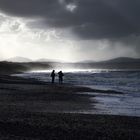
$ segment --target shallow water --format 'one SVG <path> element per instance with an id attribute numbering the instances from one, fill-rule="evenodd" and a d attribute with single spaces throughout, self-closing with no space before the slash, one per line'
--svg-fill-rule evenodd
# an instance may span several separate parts
<path id="1" fill-rule="evenodd" d="M 140 71 L 123 70 L 99 70 L 92 69 L 88 70 L 69 70 L 65 71 L 64 83 L 65 82 L 66 83 L 83 86 L 89 87 L 95 89 L 103 89 L 107 90 L 110 89 L 116 91 L 120 91 L 124 93 L 125 94 L 114 94 L 90 93 L 83 93 L 86 94 L 91 94 L 91 99 L 90 97 L 91 101 L 92 101 L 96 99 L 98 103 L 93 103 L 93 108 L 92 110 L 88 110 L 81 113 L 102 114 L 110 114 L 119 115 L 136 116 L 140 116 Z M 18 75 L 19 76 L 30 78 L 35 78 L 39 80 L 49 82 L 51 81 L 50 74 L 51 71 L 45 71 L 41 72 L 39 71 L 37 72 L 31 72 Z M 58 82 L 58 80 L 56 77 L 56 82 Z M 94 98 L 92 95 L 96 95 Z"/>

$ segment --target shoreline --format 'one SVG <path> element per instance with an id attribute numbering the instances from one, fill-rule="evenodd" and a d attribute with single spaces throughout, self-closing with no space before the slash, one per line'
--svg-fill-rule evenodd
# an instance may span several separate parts
<path id="1" fill-rule="evenodd" d="M 89 92 L 93 91 L 92 89 L 85 87 L 79 87 L 71 85 L 65 84 L 59 85 L 61 84 L 54 84 L 37 81 L 36 79 L 29 79 L 4 75 L 0 77 L 0 97 L 3 107 L 5 104 L 5 108 L 8 108 L 10 104 L 12 109 L 13 108 L 18 108 L 21 110 L 27 111 L 29 110 L 34 112 L 38 111 L 47 112 L 59 112 L 72 111 L 85 110 L 90 109 L 91 105 L 90 104 L 89 95 L 83 95 L 77 94 L 75 93 L 82 92 Z M 2 108 L 1 106 L 0 111 Z"/>
<path id="2" fill-rule="evenodd" d="M 101 114 L 94 108 L 94 104 L 98 103 L 96 99 L 96 93 L 106 95 L 125 94 L 125 93 L 112 90 L 106 90 L 94 89 L 89 87 L 79 86 L 68 84 L 62 84 L 56 83 L 52 84 L 51 82 L 45 82 L 36 80 L 38 79 L 30 78 L 25 78 L 16 76 L 4 75 L 0 75 L 0 98 L 4 101 L 2 102 L 6 103 L 6 97 L 9 102 L 12 106 L 16 106 L 17 108 L 24 109 L 24 108 L 29 109 L 32 111 L 49 112 L 55 113 L 56 112 L 61 113 L 59 112 L 66 113 L 73 113 L 94 114 Z M 130 115 L 126 115 L 124 116 L 128 116 Z M 100 113 L 103 114 L 105 113 Z"/>
<path id="3" fill-rule="evenodd" d="M 53 85 L 49 83 L 40 82 L 34 79 L 26 79 L 17 77 L 13 77 L 6 75 L 1 75 L 0 78 L 0 139 L 13 140 L 47 140 L 59 139 L 76 140 L 88 140 L 99 139 L 103 140 L 105 139 L 110 140 L 114 139 L 125 140 L 131 139 L 140 140 L 140 117 L 109 115 L 86 114 L 76 113 L 60 113 L 56 112 L 59 110 L 63 111 L 68 110 L 85 110 L 90 109 L 91 105 L 89 98 L 92 96 L 88 95 L 75 94 L 78 92 L 92 92 L 96 90 L 85 87 L 79 87 L 71 85 L 63 85 L 55 84 Z M 52 109 L 55 112 L 51 113 Z"/>

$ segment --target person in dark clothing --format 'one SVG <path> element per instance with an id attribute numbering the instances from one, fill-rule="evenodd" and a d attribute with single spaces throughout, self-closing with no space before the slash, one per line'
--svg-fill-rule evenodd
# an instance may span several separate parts
<path id="1" fill-rule="evenodd" d="M 64 75 L 62 71 L 60 71 L 59 73 L 58 71 L 59 83 L 62 84 L 63 82 L 63 77 Z"/>
<path id="2" fill-rule="evenodd" d="M 52 79 L 52 83 L 54 83 L 55 79 L 55 70 L 53 70 L 51 74 Z"/>

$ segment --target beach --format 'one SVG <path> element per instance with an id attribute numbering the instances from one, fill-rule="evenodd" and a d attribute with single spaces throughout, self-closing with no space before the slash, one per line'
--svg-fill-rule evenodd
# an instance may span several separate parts
<path id="1" fill-rule="evenodd" d="M 140 25 L 139 21 L 140 5 L 140 0 L 10 0 L 0 0 L 0 140 L 140 140 Z"/>
<path id="2" fill-rule="evenodd" d="M 63 84 L 61 85 L 57 84 L 53 84 L 45 82 L 41 82 L 34 79 L 26 79 L 18 77 L 6 75 L 1 75 L 0 78 L 0 139 L 15 140 L 25 139 L 29 140 L 48 139 L 75 139 L 73 140 L 81 139 L 85 140 L 92 139 L 110 139 L 108 140 L 117 139 L 140 139 L 140 118 L 138 117 L 121 116 L 117 115 L 116 116 L 110 115 L 95 115 L 80 113 L 75 113 L 78 111 L 90 110 L 91 106 L 90 95 L 84 94 L 78 94 L 76 93 L 89 92 L 97 92 L 96 90 L 85 87 L 76 86 L 68 84 Z M 67 111 L 71 112 L 73 113 L 67 113 Z M 108 91 L 108 95 L 109 93 L 112 91 Z"/>

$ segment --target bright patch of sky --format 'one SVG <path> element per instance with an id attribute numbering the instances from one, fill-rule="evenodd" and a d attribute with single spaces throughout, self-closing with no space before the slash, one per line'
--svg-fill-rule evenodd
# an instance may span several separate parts
<path id="1" fill-rule="evenodd" d="M 11 16 L 5 15 L 7 14 L 0 13 L 0 60 L 4 60 L 9 58 L 18 56 L 22 57 L 26 57 L 34 60 L 42 58 L 51 59 L 56 59 L 64 61 L 71 61 L 69 62 L 75 61 L 90 60 L 97 61 L 122 56 L 128 56 L 133 57 L 137 56 L 137 54 L 135 50 L 130 47 L 125 47 L 125 45 L 114 41 L 114 42 L 105 39 L 99 40 L 84 40 L 77 38 L 76 37 L 69 28 L 67 29 L 51 28 L 46 26 L 45 28 L 37 28 L 28 26 L 28 23 L 33 22 L 40 20 L 41 19 L 22 18 Z M 73 5 L 69 5 L 71 12 L 75 9 Z"/>
<path id="2" fill-rule="evenodd" d="M 73 3 L 69 3 L 71 4 L 66 5 L 66 9 L 71 12 L 74 12 L 76 10 L 77 6 L 77 5 Z"/>
<path id="3" fill-rule="evenodd" d="M 21 18 L 11 17 L 7 16 L 3 14 L 0 14 L 0 51 L 1 59 L 6 59 L 12 57 L 18 56 L 27 57 L 33 59 L 45 58 L 54 59 L 64 60 L 67 61 L 72 60 L 73 56 L 71 56 L 74 45 L 72 41 L 67 39 L 61 38 L 60 33 L 54 28 L 51 29 L 49 28 L 45 30 L 43 29 L 31 29 L 26 26 L 26 24 L 31 20 L 26 20 Z"/>

